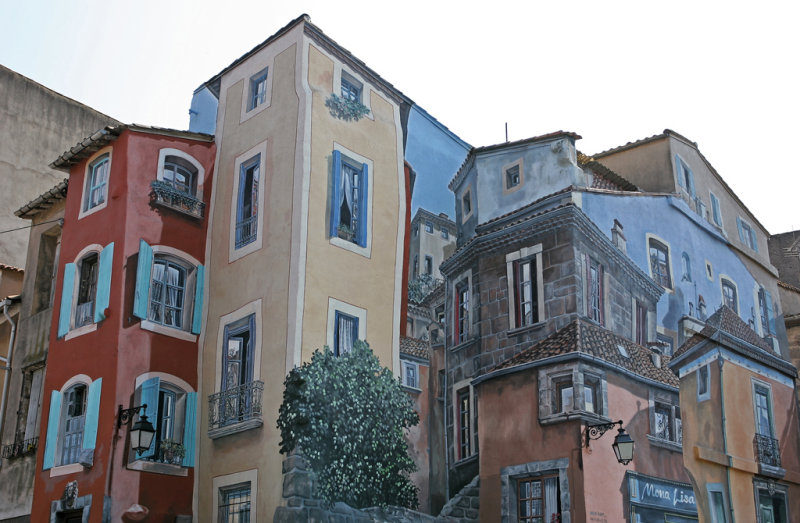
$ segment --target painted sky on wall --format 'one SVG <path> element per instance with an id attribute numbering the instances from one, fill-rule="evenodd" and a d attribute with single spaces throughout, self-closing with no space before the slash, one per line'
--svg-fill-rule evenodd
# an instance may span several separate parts
<path id="1" fill-rule="evenodd" d="M 566 129 L 584 136 L 576 145 L 588 155 L 671 128 L 698 143 L 701 151 L 768 230 L 777 233 L 800 228 L 800 216 L 795 209 L 800 187 L 800 171 L 791 151 L 800 141 L 800 86 L 796 72 L 800 35 L 794 26 L 800 17 L 800 3 L 768 0 L 760 3 L 675 1 L 658 3 L 633 1 L 513 2 L 501 0 L 488 3 L 409 1 L 395 3 L 353 0 L 344 3 L 318 0 L 209 2 L 197 0 L 76 1 L 0 0 L 0 63 L 48 87 L 125 122 L 186 129 L 192 90 L 300 14 L 308 12 L 313 23 L 389 81 L 465 141 L 477 147 L 504 141 L 506 122 L 510 141 Z"/>

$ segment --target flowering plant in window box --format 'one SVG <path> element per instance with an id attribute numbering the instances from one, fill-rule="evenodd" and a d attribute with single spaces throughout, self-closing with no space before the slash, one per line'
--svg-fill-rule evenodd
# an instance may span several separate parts
<path id="1" fill-rule="evenodd" d="M 180 443 L 173 440 L 164 440 L 159 443 L 159 448 L 164 462 L 177 465 L 180 465 L 185 455 L 185 447 Z"/>
<path id="2" fill-rule="evenodd" d="M 175 189 L 171 184 L 158 180 L 151 181 L 151 197 L 154 197 L 155 202 L 193 216 L 202 217 L 203 213 L 204 203 L 192 195 Z"/>
<path id="3" fill-rule="evenodd" d="M 324 104 L 328 107 L 330 113 L 333 117 L 341 119 L 345 121 L 357 121 L 369 113 L 369 108 L 357 101 L 340 97 L 335 94 L 331 94 Z"/>
<path id="4" fill-rule="evenodd" d="M 354 231 L 346 225 L 339 225 L 337 229 L 338 237 L 348 241 L 353 242 L 355 235 Z"/>

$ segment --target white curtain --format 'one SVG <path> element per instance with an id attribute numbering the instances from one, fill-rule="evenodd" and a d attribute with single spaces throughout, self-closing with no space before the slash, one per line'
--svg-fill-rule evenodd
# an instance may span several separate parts
<path id="1" fill-rule="evenodd" d="M 558 513 L 558 478 L 547 478 L 544 480 L 545 514 L 545 522 L 548 523 L 555 520 L 553 519 L 553 515 Z"/>
<path id="2" fill-rule="evenodd" d="M 180 271 L 173 267 L 169 267 L 166 274 L 167 294 L 164 323 L 170 325 L 180 327 L 179 309 L 181 308 L 180 297 L 181 284 L 180 279 Z"/>
<path id="3" fill-rule="evenodd" d="M 354 330 L 354 319 L 340 315 L 339 322 L 339 328 L 338 337 L 340 354 L 348 353 L 352 350 L 354 341 L 353 336 Z"/>
<path id="4" fill-rule="evenodd" d="M 163 301 L 162 295 L 163 291 L 163 287 L 164 267 L 163 263 L 155 263 L 152 270 L 151 303 L 149 316 L 151 321 L 162 322 L 162 317 L 161 304 Z"/>
<path id="5" fill-rule="evenodd" d="M 347 168 L 343 166 L 341 171 L 342 185 L 342 201 L 340 204 L 340 208 L 342 202 L 345 202 L 352 215 L 352 185 L 351 174 Z"/>

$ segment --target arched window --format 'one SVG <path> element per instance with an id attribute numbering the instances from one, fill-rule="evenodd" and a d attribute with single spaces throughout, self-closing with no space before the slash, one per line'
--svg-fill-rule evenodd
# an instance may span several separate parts
<path id="1" fill-rule="evenodd" d="M 66 263 L 64 270 L 58 328 L 58 337 L 64 337 L 73 330 L 92 325 L 105 319 L 106 310 L 109 306 L 114 242 L 103 248 L 99 245 L 91 245 L 87 247 L 79 254 L 76 263 Z M 78 332 L 85 332 L 89 327 Z"/>
<path id="2" fill-rule="evenodd" d="M 196 420 L 196 393 L 185 389 L 189 386 L 180 380 L 165 374 L 155 373 L 139 377 L 135 395 L 136 405 L 148 405 L 144 413 L 156 429 L 156 433 L 150 448 L 140 454 L 132 453 L 131 460 L 145 460 L 189 467 L 194 466 L 194 440 Z"/>
<path id="3" fill-rule="evenodd" d="M 729 280 L 725 278 L 721 278 L 721 284 L 722 292 L 723 304 L 727 306 L 733 310 L 738 313 L 738 301 L 737 292 L 735 284 Z"/>
<path id="4" fill-rule="evenodd" d="M 183 265 L 168 257 L 157 256 L 153 262 L 150 295 L 150 303 L 149 320 L 164 325 L 181 329 L 184 325 L 184 303 L 186 288 L 187 270 Z"/>
<path id="5" fill-rule="evenodd" d="M 85 374 L 71 378 L 60 391 L 55 389 L 51 392 L 43 461 L 43 471 L 58 466 L 80 463 L 85 466 L 92 466 L 98 429 L 99 407 L 102 385 L 102 377 L 92 381 Z"/>
<path id="6" fill-rule="evenodd" d="M 663 287 L 671 289 L 672 285 L 669 260 L 669 251 L 668 247 L 656 239 L 649 238 L 649 254 L 651 271 L 653 279 Z"/>
<path id="7" fill-rule="evenodd" d="M 85 424 L 85 418 L 87 403 L 87 387 L 83 384 L 76 384 L 64 393 L 62 412 L 62 434 L 59 465 L 64 465 L 78 462 L 79 455 L 82 448 Z"/>
<path id="8" fill-rule="evenodd" d="M 104 203 L 107 198 L 108 177 L 110 165 L 110 154 L 103 154 L 90 164 L 86 176 L 86 185 L 84 193 L 83 211 L 85 212 Z"/>
<path id="9" fill-rule="evenodd" d="M 197 184 L 197 169 L 190 163 L 184 159 L 176 156 L 166 156 L 163 168 L 163 177 L 162 181 L 170 186 L 176 191 L 193 196 L 196 194 Z"/>
<path id="10" fill-rule="evenodd" d="M 690 282 L 692 281 L 691 272 L 691 261 L 689 256 L 685 251 L 682 255 L 683 275 L 682 280 Z"/>

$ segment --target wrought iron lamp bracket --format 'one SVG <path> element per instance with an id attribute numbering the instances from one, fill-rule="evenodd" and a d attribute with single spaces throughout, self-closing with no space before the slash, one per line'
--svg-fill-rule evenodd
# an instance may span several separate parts
<path id="1" fill-rule="evenodd" d="M 589 446 L 590 440 L 596 440 L 603 436 L 607 431 L 618 425 L 621 429 L 623 421 L 619 420 L 620 421 L 589 425 L 587 424 L 584 431 L 585 438 L 583 447 L 588 448 Z"/>
<path id="2" fill-rule="evenodd" d="M 134 407 L 127 409 L 123 409 L 121 404 L 118 407 L 118 419 L 117 428 L 121 428 L 121 426 L 125 424 L 129 424 L 132 420 L 134 414 L 138 414 L 140 410 L 146 411 L 147 407 L 147 404 L 142 404 L 144 405 Z"/>

